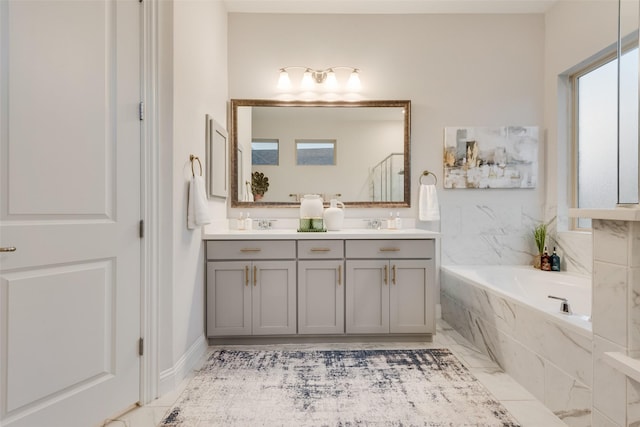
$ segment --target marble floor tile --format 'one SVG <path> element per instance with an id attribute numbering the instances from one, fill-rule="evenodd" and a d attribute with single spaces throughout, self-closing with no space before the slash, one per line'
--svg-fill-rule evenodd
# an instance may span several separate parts
<path id="1" fill-rule="evenodd" d="M 521 425 L 523 427 L 566 427 L 566 424 L 558 418 L 547 408 L 540 402 L 536 400 L 507 400 L 501 402 L 506 409 L 512 414 Z"/>
<path id="2" fill-rule="evenodd" d="M 465 346 L 469 346 L 473 347 L 473 344 L 466 338 L 453 328 L 449 328 L 451 329 L 444 329 L 443 332 L 447 337 L 450 340 L 455 344 L 457 344 Z"/>
<path id="3" fill-rule="evenodd" d="M 499 368 L 470 368 L 469 370 L 490 393 L 498 400 L 502 402 L 513 400 L 535 400 L 534 396 L 518 383 L 514 379 Z"/>
<path id="4" fill-rule="evenodd" d="M 436 335 L 433 340 L 433 343 L 438 344 L 445 347 L 449 347 L 458 343 L 454 338 L 453 335 L 458 333 L 454 329 L 448 330 L 443 329 L 441 330 L 437 330 Z"/>
<path id="5" fill-rule="evenodd" d="M 487 356 L 472 345 L 470 344 L 466 345 L 454 344 L 447 347 L 463 362 L 463 364 L 468 368 L 496 368 L 498 367 L 497 363 L 492 360 Z"/>
<path id="6" fill-rule="evenodd" d="M 150 406 L 148 405 L 134 409 L 105 424 L 104 427 L 154 427 L 158 426 L 171 406 Z"/>
<path id="7" fill-rule="evenodd" d="M 370 343 L 331 343 L 259 345 L 209 346 L 210 351 L 217 348 L 253 350 L 330 350 L 395 349 L 449 348 L 496 399 L 502 403 L 523 427 L 567 427 L 564 423 L 511 377 L 502 371 L 497 364 L 482 353 L 444 321 L 439 319 L 437 325 L 437 334 L 432 342 L 392 342 Z M 104 425 L 104 427 L 156 427 L 161 421 L 189 382 L 190 377 L 182 382 L 175 390 L 144 406 L 133 410 Z"/>
<path id="8" fill-rule="evenodd" d="M 180 385 L 170 392 L 165 394 L 157 399 L 154 400 L 146 405 L 144 406 L 147 407 L 152 406 L 150 407 L 158 406 L 163 407 L 172 406 L 187 386 L 192 378 L 194 374 L 193 372 L 179 384 Z M 204 358 L 201 363 L 199 363 L 198 367 L 204 363 Z"/>

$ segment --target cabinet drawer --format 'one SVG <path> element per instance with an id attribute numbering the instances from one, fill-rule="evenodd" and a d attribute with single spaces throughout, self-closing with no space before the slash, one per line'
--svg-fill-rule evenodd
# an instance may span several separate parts
<path id="1" fill-rule="evenodd" d="M 255 260 L 264 259 L 295 259 L 296 255 L 295 250 L 295 241 L 281 240 L 231 241 L 219 241 L 207 241 L 207 259 L 211 260 L 215 259 L 222 260 L 232 259 L 236 260 L 249 259 Z"/>
<path id="2" fill-rule="evenodd" d="M 298 242 L 298 258 L 303 259 L 341 259 L 344 255 L 343 245 L 344 245 L 342 240 L 302 240 Z"/>
<path id="3" fill-rule="evenodd" d="M 396 258 L 427 259 L 434 258 L 435 252 L 434 240 L 428 239 L 423 240 L 347 240 L 345 245 L 346 247 L 346 258 L 353 258 L 367 259 L 385 258 L 383 259 Z"/>

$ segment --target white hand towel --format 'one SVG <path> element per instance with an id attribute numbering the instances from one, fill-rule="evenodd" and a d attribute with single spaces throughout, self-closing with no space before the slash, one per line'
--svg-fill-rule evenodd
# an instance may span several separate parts
<path id="1" fill-rule="evenodd" d="M 419 190 L 419 221 L 440 221 L 440 213 L 438 200 L 437 196 L 436 187 L 434 184 L 421 184 Z"/>
<path id="2" fill-rule="evenodd" d="M 189 186 L 187 217 L 187 227 L 190 229 L 194 229 L 203 225 L 211 223 L 211 219 L 208 210 L 208 205 L 205 188 L 204 180 L 202 176 L 194 176 L 191 180 Z"/>

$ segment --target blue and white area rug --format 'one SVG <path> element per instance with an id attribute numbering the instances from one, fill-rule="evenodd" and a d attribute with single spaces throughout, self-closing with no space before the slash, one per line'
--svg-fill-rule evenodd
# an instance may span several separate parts
<path id="1" fill-rule="evenodd" d="M 519 426 L 501 404 L 495 400 L 469 371 L 446 349 L 422 349 L 414 350 L 289 351 L 243 351 L 221 350 L 212 352 L 203 368 L 199 370 L 163 421 L 161 426 L 201 427 L 206 426 L 451 426 Z"/>

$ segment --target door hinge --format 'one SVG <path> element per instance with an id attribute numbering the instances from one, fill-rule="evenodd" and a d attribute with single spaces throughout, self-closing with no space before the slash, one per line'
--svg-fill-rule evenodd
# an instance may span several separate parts
<path id="1" fill-rule="evenodd" d="M 139 105 L 139 119 L 140 121 L 144 120 L 144 102 L 140 102 Z"/>
<path id="2" fill-rule="evenodd" d="M 138 349 L 139 356 L 143 356 L 144 352 L 144 342 L 143 338 L 139 338 Z"/>
<path id="3" fill-rule="evenodd" d="M 142 238 L 144 237 L 144 220 L 141 219 L 139 222 L 139 237 Z"/>

